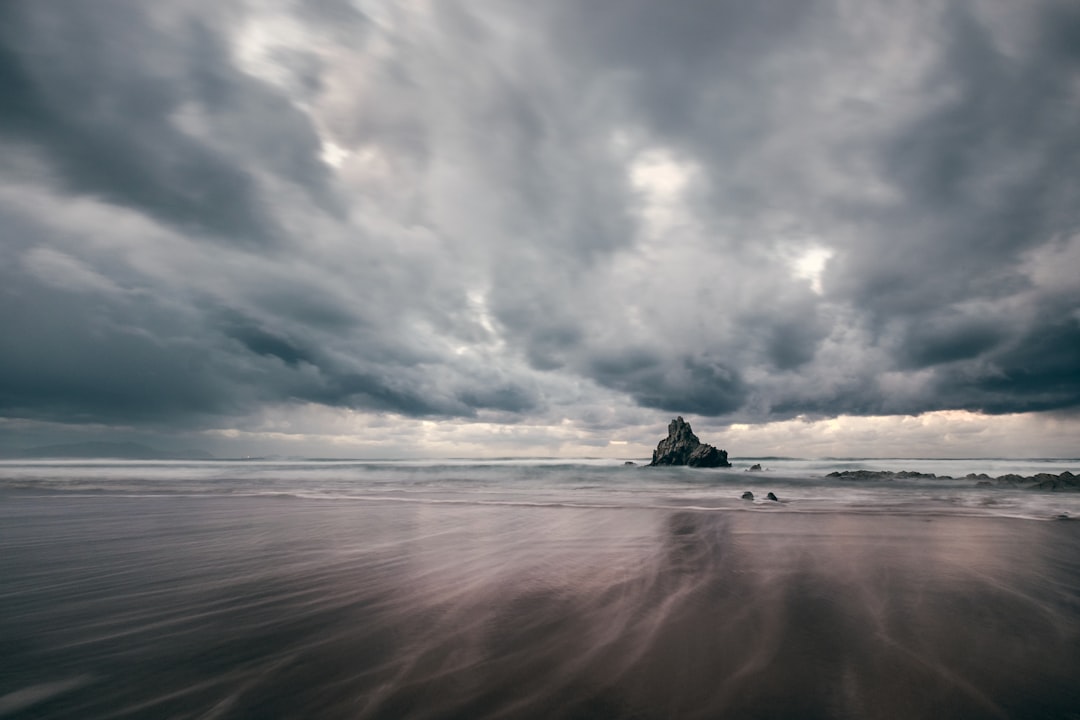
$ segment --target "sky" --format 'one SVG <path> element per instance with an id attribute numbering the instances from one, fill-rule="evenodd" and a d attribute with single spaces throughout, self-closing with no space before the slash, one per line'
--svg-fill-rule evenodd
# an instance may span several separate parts
<path id="1" fill-rule="evenodd" d="M 880 2 L 876 0 L 629 0 L 463 1 L 5 0 L 0 15 L 0 449 L 58 442 L 120 440 L 227 455 L 264 454 L 348 457 L 648 455 L 674 415 L 685 415 L 701 438 L 740 456 L 1080 457 L 1080 5 L 1073 0 Z"/>

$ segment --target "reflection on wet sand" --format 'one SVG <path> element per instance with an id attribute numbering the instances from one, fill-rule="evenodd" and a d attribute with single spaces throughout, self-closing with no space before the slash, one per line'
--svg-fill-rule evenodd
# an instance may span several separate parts
<path id="1" fill-rule="evenodd" d="M 0 576 L 8 579 L 0 595 L 0 635 L 7 667 L 0 677 L 0 717 L 643 718 L 768 718 L 1068 717 L 1080 707 L 1080 534 L 1076 524 L 991 519 L 463 506 L 429 506 L 258 499 L 21 499 L 0 507 Z"/>

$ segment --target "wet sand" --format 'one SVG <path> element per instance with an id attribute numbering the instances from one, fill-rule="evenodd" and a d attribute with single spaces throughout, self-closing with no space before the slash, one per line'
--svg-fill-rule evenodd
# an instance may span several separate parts
<path id="1" fill-rule="evenodd" d="M 0 717 L 35 718 L 717 718 L 1067 718 L 1080 716 L 1080 523 L 965 517 L 448 505 L 235 497 L 89 497 L 12 495 L 0 504 Z"/>

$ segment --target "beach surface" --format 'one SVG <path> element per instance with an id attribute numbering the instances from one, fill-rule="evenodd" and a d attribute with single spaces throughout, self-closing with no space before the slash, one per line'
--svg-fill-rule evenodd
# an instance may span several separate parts
<path id="1" fill-rule="evenodd" d="M 0 510 L 0 717 L 29 718 L 756 718 L 1071 718 L 1080 710 L 1080 522 L 945 513 L 765 512 L 623 504 L 607 507 L 547 503 L 454 500 L 334 499 L 282 495 L 132 493 L 41 490 L 22 483 L 3 492 Z"/>

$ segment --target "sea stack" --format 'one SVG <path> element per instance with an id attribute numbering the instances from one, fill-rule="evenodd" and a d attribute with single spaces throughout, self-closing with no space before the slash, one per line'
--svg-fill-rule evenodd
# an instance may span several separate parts
<path id="1" fill-rule="evenodd" d="M 727 460 L 727 452 L 700 442 L 693 432 L 689 424 L 681 417 L 677 417 L 668 425 L 668 436 L 660 442 L 653 454 L 650 466 L 683 465 L 694 467 L 732 467 Z"/>

